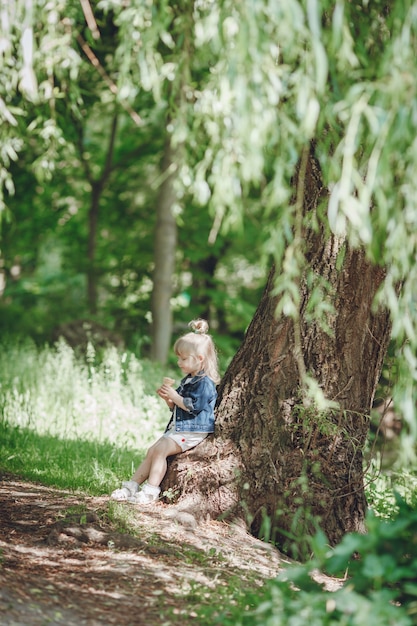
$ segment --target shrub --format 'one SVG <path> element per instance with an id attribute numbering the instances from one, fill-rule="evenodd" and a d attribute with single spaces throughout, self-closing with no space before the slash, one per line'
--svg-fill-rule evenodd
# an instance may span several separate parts
<path id="1" fill-rule="evenodd" d="M 37 433 L 53 435 L 69 439 L 83 439 L 109 442 L 128 447 L 146 447 L 168 420 L 167 405 L 156 395 L 155 390 L 163 375 L 160 367 L 145 361 L 139 361 L 133 354 L 108 348 L 98 358 L 93 346 L 89 344 L 85 358 L 77 358 L 72 348 L 60 340 L 54 347 L 39 348 L 27 341 L 20 344 L 2 346 L 0 353 L 0 399 L 3 419 L 9 424 L 34 429 Z"/>
<path id="2" fill-rule="evenodd" d="M 309 563 L 286 568 L 276 579 L 265 584 L 263 588 L 240 598 L 238 606 L 215 612 L 212 623 L 221 626 L 323 626 L 410 626 L 417 623 L 417 524 L 417 512 L 396 493 L 397 513 L 395 519 L 388 521 L 381 519 L 371 512 L 367 516 L 368 533 L 364 535 L 356 533 L 347 534 L 336 548 L 330 549 L 323 533 L 319 531 L 311 541 L 311 547 L 314 557 Z M 326 591 L 313 577 L 319 571 L 338 577 L 333 579 L 337 591 Z"/>

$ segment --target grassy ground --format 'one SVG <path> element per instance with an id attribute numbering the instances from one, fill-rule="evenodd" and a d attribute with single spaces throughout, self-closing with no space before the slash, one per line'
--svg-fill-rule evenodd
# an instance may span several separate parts
<path id="1" fill-rule="evenodd" d="M 162 431 L 169 417 L 167 407 L 154 392 L 165 374 L 178 379 L 178 372 L 165 371 L 149 362 L 139 360 L 133 355 L 110 349 L 98 356 L 91 345 L 81 359 L 65 344 L 39 349 L 29 342 L 0 346 L 0 469 L 43 484 L 85 493 L 94 496 L 106 495 L 130 475 L 142 458 L 148 446 Z M 334 596 L 340 604 L 337 614 L 329 612 L 327 595 L 316 587 L 295 595 L 293 589 L 281 584 L 266 588 L 264 592 L 244 592 L 231 613 L 231 607 L 216 623 L 226 626 L 242 624 L 295 626 L 302 623 L 319 624 L 345 624 L 349 626 L 371 626 L 391 617 L 391 604 L 381 596 L 351 594 L 347 601 L 346 590 Z M 393 486 L 401 493 L 411 508 L 417 507 L 417 480 L 415 471 L 400 469 L 382 474 L 371 464 L 367 494 L 374 511 L 382 518 L 388 520 L 396 515 L 398 504 L 393 494 Z M 408 529 L 413 511 L 407 510 L 408 520 L 405 533 L 393 558 L 393 569 L 409 544 Z M 376 616 L 374 621 L 342 607 L 352 604 Z M 413 559 L 407 570 L 407 593 L 415 593 L 408 582 L 417 572 Z M 384 622 L 410 625 L 409 615 L 397 613 L 393 617 L 397 622 Z M 306 568 L 295 584 L 301 589 L 310 575 Z M 373 563 L 385 572 L 386 566 L 375 551 Z M 390 531 L 390 544 L 398 537 L 398 529 Z M 249 605 L 253 608 L 250 618 L 243 617 Z M 321 548 L 316 539 L 316 550 L 328 552 L 327 545 Z M 235 597 L 235 590 L 231 587 L 225 593 Z M 387 531 L 382 525 L 382 545 Z M 379 613 L 380 606 L 386 606 L 387 612 Z M 284 611 L 288 621 L 281 620 Z M 298 617 L 304 612 L 305 616 L 299 622 Z M 417 614 L 417 602 L 412 610 Z M 362 574 L 362 580 L 369 580 Z"/>
<path id="2" fill-rule="evenodd" d="M 91 347 L 84 358 L 76 358 L 72 349 L 60 342 L 54 350 L 48 347 L 39 350 L 30 341 L 19 345 L 3 346 L 0 356 L 1 464 L 4 469 L 16 472 L 27 478 L 62 487 L 84 489 L 95 495 L 106 492 L 128 476 L 141 460 L 148 446 L 163 430 L 169 418 L 168 408 L 155 392 L 165 372 L 152 363 L 140 361 L 132 355 L 109 349 L 98 358 Z"/>

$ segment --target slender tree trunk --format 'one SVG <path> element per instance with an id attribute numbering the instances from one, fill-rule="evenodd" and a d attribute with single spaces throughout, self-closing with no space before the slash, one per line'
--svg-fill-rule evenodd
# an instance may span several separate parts
<path id="1" fill-rule="evenodd" d="M 96 257 L 97 241 L 97 234 L 101 196 L 111 172 L 112 163 L 117 130 L 117 124 L 118 118 L 115 113 L 112 122 L 105 162 L 100 176 L 96 181 L 93 177 L 87 162 L 81 157 L 87 177 L 91 186 L 91 200 L 88 215 L 88 233 L 87 256 L 88 260 L 87 273 L 87 300 L 89 312 L 94 315 L 97 311 L 97 301 L 98 299 Z M 80 150 L 81 156 L 83 151 L 82 144 Z"/>
<path id="2" fill-rule="evenodd" d="M 212 313 L 211 308 L 212 299 L 211 294 L 215 286 L 214 274 L 219 260 L 218 256 L 211 254 L 198 262 L 193 273 L 193 282 L 192 286 L 194 303 L 197 304 L 200 312 L 198 316 L 209 321 L 210 323 Z"/>
<path id="3" fill-rule="evenodd" d="M 152 314 L 152 337 L 151 358 L 162 363 L 166 362 L 170 348 L 172 331 L 172 322 L 171 299 L 173 291 L 173 279 L 175 267 L 175 257 L 177 241 L 177 226 L 173 209 L 176 199 L 174 184 L 176 175 L 177 162 L 173 155 L 178 153 L 172 147 L 168 138 L 165 146 L 162 167 L 163 182 L 160 187 L 157 203 L 157 216 L 155 234 L 153 285 L 151 304 Z"/>
<path id="4" fill-rule="evenodd" d="M 175 458 L 170 466 L 162 487 L 177 489 L 179 494 L 178 506 L 199 516 L 241 518 L 255 535 L 267 535 L 289 550 L 313 532 L 315 523 L 319 523 L 332 545 L 336 544 L 347 531 L 363 531 L 366 506 L 363 483 L 363 448 L 369 428 L 369 413 L 390 335 L 390 325 L 387 311 L 373 309 L 373 299 L 384 277 L 383 269 L 369 264 L 362 251 L 350 249 L 346 242 L 305 229 L 302 234 L 306 245 L 305 255 L 314 274 L 329 280 L 335 312 L 327 318 L 331 333 L 322 331 L 316 322 L 308 322 L 307 307 L 310 291 L 306 273 L 299 285 L 302 295 L 299 324 L 284 316 L 276 317 L 277 297 L 273 295 L 275 271 L 271 271 L 266 289 L 241 347 L 229 367 L 220 385 L 217 412 L 216 433 L 197 448 Z M 304 402 L 300 373 L 302 368 L 316 379 L 326 397 L 339 403 L 338 410 L 320 412 Z M 313 211 L 321 188 L 313 173 L 314 158 L 307 161 L 306 207 Z"/>
<path id="5" fill-rule="evenodd" d="M 167 360 L 171 348 L 172 324 L 171 299 L 173 291 L 173 281 L 175 273 L 175 259 L 177 243 L 177 228 L 174 207 L 178 199 L 175 188 L 178 169 L 183 160 L 183 144 L 173 145 L 171 136 L 167 135 L 161 169 L 163 178 L 157 201 L 157 215 L 155 237 L 155 261 L 153 277 L 153 288 L 151 302 L 152 321 L 151 338 L 151 358 L 164 364 Z M 172 124 L 187 128 L 189 103 L 187 97 L 188 87 L 192 82 L 190 63 L 195 51 L 192 45 L 193 21 L 193 2 L 184 1 L 170 5 L 170 21 L 165 26 L 175 42 L 176 49 L 181 50 L 181 61 L 176 79 L 169 84 L 166 99 L 169 105 L 166 122 L 167 127 Z M 171 49 L 168 56 L 171 58 Z"/>
<path id="6" fill-rule="evenodd" d="M 101 185 L 94 183 L 92 184 L 91 201 L 88 216 L 88 247 L 87 254 L 88 258 L 87 277 L 87 299 L 89 312 L 94 315 L 97 311 L 97 281 L 96 262 L 97 230 L 99 211 L 99 207 L 101 192 Z"/>

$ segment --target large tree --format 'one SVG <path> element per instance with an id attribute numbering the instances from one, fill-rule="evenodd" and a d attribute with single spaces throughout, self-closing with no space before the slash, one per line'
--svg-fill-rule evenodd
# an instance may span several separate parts
<path id="1" fill-rule="evenodd" d="M 374 298 L 385 277 L 384 269 L 369 262 L 363 250 L 353 249 L 344 238 L 314 230 L 306 226 L 299 233 L 308 265 L 299 280 L 300 307 L 298 316 L 276 315 L 281 297 L 275 292 L 276 268 L 272 269 L 261 301 L 241 346 L 225 374 L 219 390 L 216 435 L 199 447 L 175 459 L 164 482 L 164 488 L 181 494 L 178 505 L 200 517 L 239 519 L 248 525 L 253 532 L 299 550 L 304 540 L 319 524 L 324 529 L 331 543 L 335 545 L 347 531 L 363 531 L 366 508 L 363 480 L 363 449 L 368 435 L 370 411 L 390 335 L 391 325 L 386 307 L 373 308 Z M 313 223 L 317 207 L 307 201 L 323 193 L 315 157 L 310 153 L 303 174 L 305 199 L 303 207 L 307 225 Z M 314 283 L 312 273 L 318 281 L 326 281 L 327 297 L 331 298 L 334 309 L 327 312 L 327 328 L 322 328 L 312 317 Z M 316 383 L 327 401 L 321 406 L 307 387 Z M 337 263 L 343 250 L 343 260 Z"/>
<path id="2" fill-rule="evenodd" d="M 333 545 L 348 531 L 364 529 L 365 510 L 363 452 L 368 432 L 370 411 L 388 342 L 392 336 L 403 375 L 396 387 L 397 406 L 406 420 L 409 442 L 415 441 L 416 305 L 416 256 L 414 180 L 416 119 L 412 120 L 416 105 L 416 3 L 328 3 L 321 12 L 316 2 L 255 5 L 232 9 L 221 22 L 229 57 L 219 92 L 226 121 L 218 150 L 209 165 L 229 174 L 219 181 L 207 170 L 216 203 L 232 216 L 240 197 L 249 196 L 257 171 L 264 186 L 260 201 L 267 215 L 278 215 L 269 244 L 276 259 L 266 290 L 242 345 L 226 373 L 220 386 L 216 435 L 194 451 L 174 459 L 163 486 L 179 490 L 179 506 L 202 516 L 241 518 L 255 531 L 294 546 L 319 523 Z M 263 47 L 276 45 L 276 69 L 269 65 Z M 238 191 L 231 199 L 230 180 L 239 181 Z M 304 50 L 293 41 L 297 35 Z"/>

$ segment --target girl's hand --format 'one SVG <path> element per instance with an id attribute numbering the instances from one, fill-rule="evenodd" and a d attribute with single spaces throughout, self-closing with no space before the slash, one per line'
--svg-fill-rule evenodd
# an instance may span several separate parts
<path id="1" fill-rule="evenodd" d="M 158 395 L 165 400 L 171 409 L 174 404 L 176 405 L 186 410 L 187 410 L 183 403 L 182 396 L 174 389 L 170 385 L 164 384 L 157 390 Z"/>
<path id="2" fill-rule="evenodd" d="M 161 387 L 160 388 L 161 393 L 159 394 L 165 399 L 170 399 L 173 403 L 178 403 L 175 401 L 182 397 L 181 396 L 170 385 L 163 383 Z"/>
<path id="3" fill-rule="evenodd" d="M 162 385 L 158 390 L 157 388 L 156 392 L 166 403 L 170 409 L 172 409 L 174 405 L 174 402 L 169 398 L 164 389 L 163 390 L 164 385 Z"/>

